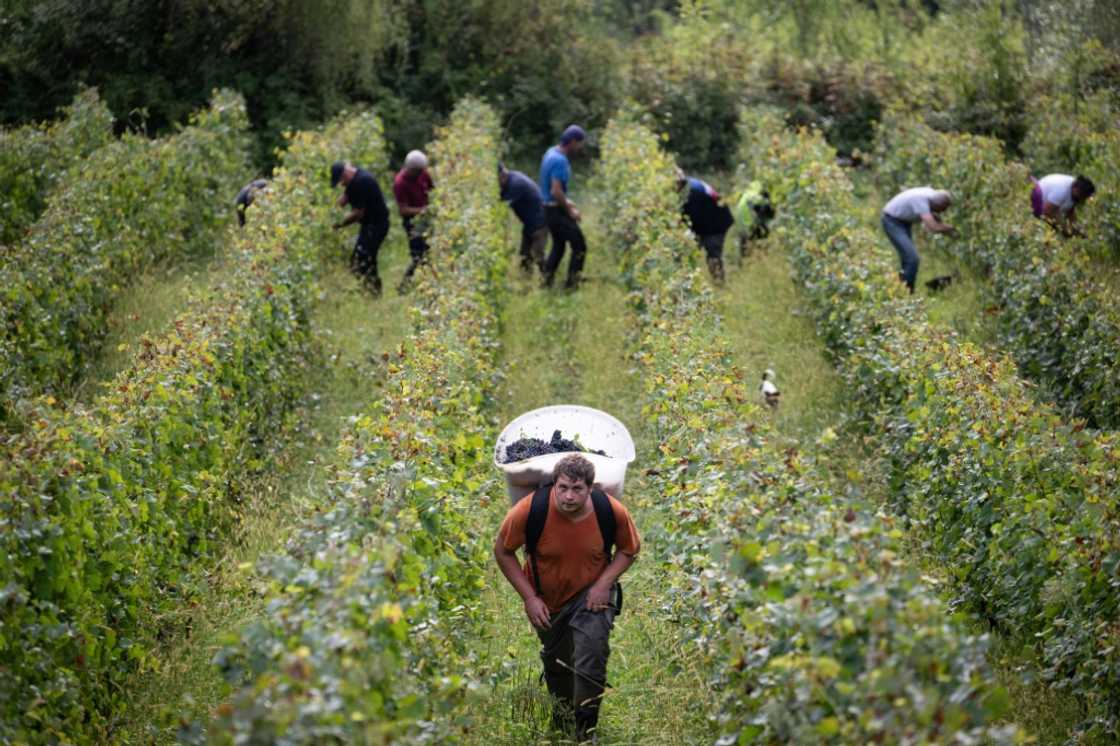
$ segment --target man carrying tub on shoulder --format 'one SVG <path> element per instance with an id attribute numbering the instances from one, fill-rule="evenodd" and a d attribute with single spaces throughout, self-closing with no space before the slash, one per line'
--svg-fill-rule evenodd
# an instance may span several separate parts
<path id="1" fill-rule="evenodd" d="M 920 261 L 912 236 L 913 224 L 920 221 L 931 233 L 955 234 L 955 228 L 942 222 L 939 217 L 952 203 L 950 192 L 925 186 L 905 190 L 894 197 L 884 207 L 881 219 L 882 227 L 898 253 L 901 265 L 900 278 L 913 294 Z"/>
<path id="2" fill-rule="evenodd" d="M 595 480 L 595 465 L 576 453 L 563 458 L 553 469 L 552 481 L 519 501 L 507 514 L 496 539 L 494 553 L 500 570 L 524 601 L 525 613 L 541 641 L 545 680 L 554 700 L 553 727 L 567 730 L 574 719 L 577 740 L 594 742 L 600 704 L 605 690 L 610 631 L 621 606 L 621 590 L 617 580 L 632 565 L 640 547 L 640 537 L 625 506 L 591 486 Z M 519 564 L 516 550 L 525 546 L 527 559 L 523 569 Z"/>

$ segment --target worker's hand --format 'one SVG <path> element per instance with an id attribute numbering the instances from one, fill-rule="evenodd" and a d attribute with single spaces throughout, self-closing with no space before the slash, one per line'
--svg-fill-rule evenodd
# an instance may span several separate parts
<path id="1" fill-rule="evenodd" d="M 586 608 L 593 611 L 600 611 L 604 610 L 609 606 L 610 600 L 610 587 L 601 588 L 599 584 L 594 584 L 587 593 Z"/>
<path id="2" fill-rule="evenodd" d="M 338 230 L 344 227 L 346 225 L 342 222 L 337 222 L 339 223 L 335 223 L 332 227 L 333 230 Z"/>
<path id="3" fill-rule="evenodd" d="M 580 212 L 574 205 L 570 205 L 569 210 L 569 214 L 572 219 L 577 222 L 580 222 L 582 217 Z"/>
<path id="4" fill-rule="evenodd" d="M 527 617 L 532 625 L 539 629 L 549 629 L 551 625 L 550 613 L 548 608 L 544 601 L 538 596 L 533 596 L 525 600 L 524 605 Z"/>

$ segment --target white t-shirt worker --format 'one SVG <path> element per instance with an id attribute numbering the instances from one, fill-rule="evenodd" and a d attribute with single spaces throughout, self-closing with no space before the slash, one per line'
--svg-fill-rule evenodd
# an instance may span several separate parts
<path id="1" fill-rule="evenodd" d="M 1067 235 L 1083 235 L 1075 223 L 1076 208 L 1088 200 L 1095 192 L 1095 185 L 1086 177 L 1055 173 L 1043 177 L 1035 182 L 1031 195 L 1032 211 L 1035 217 L 1045 219 Z"/>

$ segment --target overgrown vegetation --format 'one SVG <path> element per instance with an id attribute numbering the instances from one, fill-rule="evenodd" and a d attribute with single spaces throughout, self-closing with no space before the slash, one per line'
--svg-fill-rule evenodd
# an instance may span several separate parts
<path id="1" fill-rule="evenodd" d="M 1013 743 L 1016 729 L 987 726 L 1000 713 L 1003 696 L 983 662 L 983 641 L 964 630 L 901 554 L 902 531 L 872 505 L 821 488 L 810 455 L 773 447 L 763 413 L 728 353 L 703 276 L 696 268 L 694 241 L 680 222 L 673 183 L 674 165 L 650 131 L 626 117 L 611 124 L 604 137 L 604 173 L 609 197 L 620 213 L 611 226 L 623 260 L 638 337 L 637 356 L 643 375 L 646 419 L 660 441 L 657 458 L 649 467 L 650 484 L 670 515 L 659 541 L 667 544 L 673 587 L 672 610 L 687 640 L 708 657 L 713 687 L 722 694 L 719 723 L 728 743 L 832 743 L 985 738 L 997 743 Z"/>
<path id="2" fill-rule="evenodd" d="M 953 211 L 954 224 L 960 229 L 960 239 L 949 242 L 946 247 L 960 262 L 969 264 L 987 277 L 991 299 L 997 306 L 1001 342 L 1015 359 L 1024 376 L 1043 384 L 1043 393 L 1058 401 L 1070 415 L 1087 418 L 1093 425 L 1115 429 L 1120 423 L 1120 313 L 1115 306 L 1114 289 L 1097 280 L 1098 267 L 1083 249 L 1088 240 L 1071 243 L 1041 221 L 1031 218 L 1026 197 L 1029 173 L 1019 162 L 1005 161 L 998 141 L 976 136 L 939 133 L 918 122 L 892 117 L 882 124 L 877 164 L 879 175 L 891 193 L 914 184 L 950 185 L 959 196 Z M 1103 194 L 1099 200 L 1107 205 L 1118 202 L 1114 194 Z M 1100 230 L 1109 226 L 1091 225 L 1094 240 L 1099 241 Z M 1119 140 L 1111 130 L 1097 141 Z M 1090 215 L 1089 220 L 1102 217 L 1100 212 Z"/>
<path id="3" fill-rule="evenodd" d="M 750 113 L 743 118 L 744 159 L 773 184 L 780 201 L 780 238 L 815 309 L 820 334 L 833 350 L 852 393 L 851 406 L 875 435 L 892 468 L 893 508 L 951 580 L 959 600 L 980 622 L 1035 657 L 1049 687 L 1076 695 L 1083 716 L 1073 735 L 1084 738 L 1116 738 L 1120 712 L 1113 682 L 1118 674 L 1115 639 L 1120 610 L 1112 582 L 1120 551 L 1117 538 L 1118 454 L 1115 433 L 1093 434 L 1036 401 L 1009 360 L 992 357 L 928 321 L 923 304 L 902 294 L 889 251 L 852 216 L 858 214 L 847 177 L 834 163 L 834 152 L 817 134 L 788 132 L 774 115 Z"/>
<path id="4" fill-rule="evenodd" d="M 270 192 L 254 206 L 254 220 L 231 250 L 239 258 L 226 282 L 211 295 L 197 299 L 163 334 L 145 341 L 132 366 L 118 375 L 109 390 L 85 407 L 57 408 L 40 399 L 27 411 L 24 431 L 4 436 L 0 476 L 2 520 L 8 529 L 0 534 L 0 581 L 4 602 L 0 610 L 0 740 L 27 744 L 110 742 L 113 721 L 130 702 L 120 683 L 158 653 L 162 610 L 181 603 L 187 575 L 200 571 L 236 518 L 238 476 L 259 465 L 264 443 L 299 397 L 311 346 L 307 321 L 324 236 L 329 229 L 329 195 L 321 168 L 340 148 L 373 160 L 382 146 L 379 124 L 373 115 L 351 116 L 321 132 L 294 136 Z"/>
<path id="5" fill-rule="evenodd" d="M 1015 149 L 1035 122 L 1040 95 L 1080 94 L 1087 86 L 1116 93 L 1120 12 L 1107 0 L 997 2 L 993 0 L 797 0 L 647 0 L 643 2 L 560 0 L 532 3 L 435 0 L 330 0 L 312 5 L 291 0 L 144 2 L 133 0 L 11 0 L 0 13 L 0 85 L 7 93 L 0 105 L 0 121 L 12 123 L 48 118 L 84 84 L 98 86 L 121 126 L 144 127 L 156 133 L 185 118 L 217 86 L 235 87 L 245 95 L 258 146 L 255 161 L 267 165 L 284 129 L 308 127 L 352 101 L 372 102 L 385 119 L 394 158 L 425 141 L 460 96 L 474 94 L 492 103 L 512 141 L 534 152 L 572 120 L 599 129 L 621 101 L 633 97 L 650 111 L 687 168 L 728 164 L 735 158 L 733 119 L 739 103 L 779 102 L 800 122 L 818 124 L 842 154 L 868 149 L 871 125 L 887 105 L 901 101 L 930 115 L 939 127 L 995 135 Z"/>
<path id="6" fill-rule="evenodd" d="M 246 174 L 247 121 L 242 96 L 229 91 L 217 91 L 210 106 L 192 116 L 191 125 L 169 137 L 153 141 L 131 134 L 96 149 L 90 157 L 76 159 L 52 195 L 47 209 L 19 242 L 4 251 L 0 276 L 0 424 L 20 418 L 21 402 L 40 393 L 65 398 L 67 387 L 79 379 L 106 335 L 105 320 L 114 300 L 138 273 L 160 259 L 210 251 L 230 215 L 226 196 Z"/>
<path id="7" fill-rule="evenodd" d="M 498 227 L 502 216 L 492 170 L 498 154 L 496 119 L 489 108 L 469 100 L 461 104 L 431 149 L 440 190 L 434 200 L 431 238 L 439 280 L 425 272 L 418 283 L 414 333 L 391 358 L 386 383 L 364 413 L 355 416 L 340 445 L 338 478 L 332 486 L 331 507 L 299 531 L 283 553 L 262 562 L 258 570 L 269 589 L 268 616 L 247 628 L 217 659 L 234 690 L 230 702 L 220 709 L 208 739 L 215 743 L 272 742 L 443 742 L 457 731 L 457 723 L 435 720 L 467 694 L 471 681 L 455 674 L 474 653 L 463 645 L 477 620 L 476 600 L 488 546 L 476 526 L 480 496 L 497 494 L 487 435 L 495 429 L 487 403 L 497 382 L 495 339 L 505 263 Z M 205 743 L 205 731 L 198 727 L 192 738 Z"/>

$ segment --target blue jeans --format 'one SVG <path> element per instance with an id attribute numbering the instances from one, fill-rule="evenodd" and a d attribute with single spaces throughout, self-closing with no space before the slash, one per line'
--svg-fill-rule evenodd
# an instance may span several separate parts
<path id="1" fill-rule="evenodd" d="M 899 255 L 901 266 L 901 277 L 912 294 L 914 289 L 919 267 L 920 259 L 912 238 L 912 224 L 900 220 L 884 213 L 881 218 L 881 222 L 883 229 Z"/>

